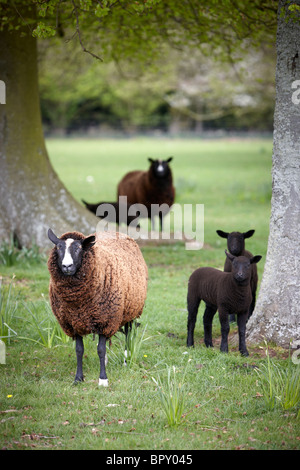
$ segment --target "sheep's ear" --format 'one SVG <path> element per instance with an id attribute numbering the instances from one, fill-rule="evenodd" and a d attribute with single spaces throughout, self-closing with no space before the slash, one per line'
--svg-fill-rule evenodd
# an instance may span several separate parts
<path id="1" fill-rule="evenodd" d="M 153 159 L 149 157 L 148 160 L 150 163 L 154 163 L 154 160 Z"/>
<path id="2" fill-rule="evenodd" d="M 225 238 L 227 239 L 229 234 L 230 233 L 225 232 L 221 230 L 216 230 L 216 232 L 220 237 Z"/>
<path id="3" fill-rule="evenodd" d="M 87 251 L 89 249 L 94 245 L 96 241 L 96 237 L 93 235 L 86 237 L 82 242 L 82 248 Z"/>
<path id="4" fill-rule="evenodd" d="M 250 264 L 257 263 L 261 260 L 262 256 L 258 255 L 255 256 L 250 259 Z"/>
<path id="5" fill-rule="evenodd" d="M 60 239 L 55 235 L 53 231 L 49 228 L 48 231 L 48 237 L 50 241 L 56 245 L 59 243 Z"/>
<path id="6" fill-rule="evenodd" d="M 252 237 L 255 232 L 255 230 L 250 230 L 248 231 L 243 233 L 243 235 L 244 239 Z"/>
<path id="7" fill-rule="evenodd" d="M 172 155 L 171 157 L 170 157 L 165 161 L 168 163 L 170 163 L 173 159 Z"/>
<path id="8" fill-rule="evenodd" d="M 226 250 L 225 249 L 225 253 L 228 259 L 232 262 L 234 260 L 235 256 L 234 256 Z"/>

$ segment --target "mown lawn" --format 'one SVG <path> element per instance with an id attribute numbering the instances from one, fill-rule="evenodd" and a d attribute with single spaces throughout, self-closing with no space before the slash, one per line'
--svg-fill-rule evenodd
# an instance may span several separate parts
<path id="1" fill-rule="evenodd" d="M 148 168 L 147 157 L 164 158 L 174 155 L 172 164 L 178 204 L 205 204 L 204 247 L 200 250 L 187 251 L 183 242 L 150 244 L 141 247 L 149 269 L 148 297 L 138 332 L 143 335 L 137 360 L 129 367 L 122 366 L 118 358 L 123 335 L 113 339 L 107 369 L 109 384 L 107 389 L 98 387 L 99 366 L 95 342 L 91 336 L 85 340 L 84 372 L 85 382 L 73 387 L 76 364 L 74 344 L 58 332 L 52 337 L 55 326 L 48 304 L 48 274 L 45 257 L 20 259 L 11 266 L 0 264 L 2 305 L 6 305 L 9 286 L 12 281 L 9 305 L 17 307 L 10 325 L 17 334 L 6 346 L 6 364 L 0 365 L 0 449 L 71 449 L 139 450 L 256 449 L 299 449 L 300 431 L 296 408 L 284 410 L 278 402 L 272 411 L 266 405 L 256 367 L 266 363 L 265 344 L 248 346 L 250 357 L 241 358 L 233 341 L 228 355 L 219 353 L 220 326 L 217 316 L 214 321 L 215 349 L 206 349 L 203 344 L 202 306 L 199 311 L 195 334 L 195 349 L 186 349 L 186 299 L 188 278 L 196 267 L 208 265 L 223 268 L 225 241 L 217 236 L 216 229 L 244 231 L 255 228 L 255 235 L 247 241 L 247 249 L 264 257 L 257 267 L 261 280 L 267 247 L 271 189 L 271 160 L 272 144 L 270 140 L 221 140 L 217 141 L 137 138 L 125 140 L 52 139 L 47 142 L 50 158 L 58 174 L 75 198 L 94 202 L 115 200 L 117 182 L 128 170 Z M 178 426 L 168 426 L 154 379 L 166 383 L 168 368 L 174 372 L 178 382 L 185 392 L 183 415 Z M 273 361 L 280 367 L 288 367 L 288 352 L 269 344 Z"/>

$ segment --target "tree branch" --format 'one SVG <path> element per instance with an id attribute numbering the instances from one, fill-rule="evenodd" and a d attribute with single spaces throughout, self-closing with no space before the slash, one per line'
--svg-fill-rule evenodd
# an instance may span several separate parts
<path id="1" fill-rule="evenodd" d="M 79 21 L 78 8 L 75 3 L 74 0 L 72 0 L 72 3 L 74 8 L 73 12 L 74 11 L 76 18 L 76 30 L 75 34 L 77 34 L 82 50 L 98 60 L 102 61 L 103 63 L 103 59 L 99 56 L 90 51 L 91 50 L 86 49 L 82 41 L 80 29 L 79 25 Z"/>

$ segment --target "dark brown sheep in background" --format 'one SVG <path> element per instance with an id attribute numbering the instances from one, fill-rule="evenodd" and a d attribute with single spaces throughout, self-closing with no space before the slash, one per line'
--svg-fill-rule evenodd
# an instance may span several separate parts
<path id="1" fill-rule="evenodd" d="M 253 254 L 249 251 L 245 249 L 245 239 L 252 237 L 256 230 L 251 230 L 242 233 L 238 232 L 233 232 L 229 233 L 221 230 L 216 230 L 217 234 L 222 238 L 227 239 L 227 246 L 228 250 L 232 255 L 237 256 L 245 256 L 249 258 L 249 259 L 253 257 Z M 249 314 L 248 318 L 251 316 L 254 310 L 256 301 L 256 293 L 258 281 L 257 267 L 255 263 L 251 267 L 251 276 L 250 283 L 252 294 L 252 301 L 249 310 Z M 232 264 L 227 256 L 224 265 L 224 272 L 231 272 Z M 235 316 L 231 314 L 230 321 L 235 321 Z"/>
<path id="2" fill-rule="evenodd" d="M 163 226 L 163 218 L 169 211 L 175 200 L 175 189 L 173 185 L 173 181 L 172 172 L 169 165 L 173 158 L 171 157 L 166 160 L 158 160 L 148 159 L 151 164 L 148 171 L 132 171 L 126 174 L 119 183 L 117 192 L 118 196 L 126 196 L 128 204 L 141 204 L 145 206 L 147 210 L 147 216 L 152 222 L 152 228 L 154 228 L 154 217 L 158 215 L 160 222 L 160 229 L 162 232 Z"/>
<path id="3" fill-rule="evenodd" d="M 113 222 L 119 225 L 123 223 L 124 224 L 133 226 L 139 228 L 138 219 L 138 214 L 135 216 L 128 215 L 128 211 L 132 205 L 119 202 L 110 202 L 88 203 L 82 199 L 82 201 L 85 205 L 88 210 L 89 210 L 97 216 L 110 222 Z"/>
<path id="4" fill-rule="evenodd" d="M 261 257 L 260 255 L 255 256 L 250 259 L 245 256 L 236 257 L 227 252 L 225 252 L 232 266 L 231 272 L 224 272 L 214 268 L 208 267 L 202 267 L 195 270 L 189 278 L 187 299 L 188 313 L 187 338 L 187 346 L 190 347 L 194 345 L 194 332 L 198 310 L 201 300 L 205 302 L 206 306 L 203 318 L 204 330 L 204 342 L 207 347 L 212 347 L 212 325 L 213 317 L 218 309 L 221 326 L 221 334 L 222 336 L 220 350 L 223 352 L 228 352 L 228 345 L 229 323 L 228 318 L 230 314 L 236 314 L 237 318 L 239 338 L 239 351 L 244 356 L 248 356 L 245 338 L 249 307 L 252 300 L 252 296 L 250 284 L 251 266 L 260 261 Z"/>
<path id="5" fill-rule="evenodd" d="M 125 325 L 125 335 L 134 319 L 139 317 L 142 313 L 146 298 L 148 270 L 140 249 L 134 240 L 124 234 L 113 232 L 101 232 L 86 237 L 78 232 L 67 232 L 59 238 L 49 228 L 48 237 L 55 245 L 48 258 L 48 267 L 50 274 L 50 282 L 49 291 L 52 310 L 64 332 L 69 336 L 76 340 L 77 372 L 75 378 L 75 382 L 83 381 L 82 360 L 84 351 L 83 336 L 93 333 L 99 335 L 98 352 L 100 363 L 100 372 L 99 385 L 108 386 L 108 382 L 105 369 L 106 341 Z"/>

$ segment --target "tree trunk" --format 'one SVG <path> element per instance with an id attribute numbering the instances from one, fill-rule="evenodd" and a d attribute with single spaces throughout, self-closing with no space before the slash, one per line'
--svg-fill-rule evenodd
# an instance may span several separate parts
<path id="1" fill-rule="evenodd" d="M 75 201 L 65 188 L 52 168 L 46 151 L 41 121 L 39 100 L 36 39 L 32 37 L 27 27 L 26 35 L 21 37 L 20 30 L 10 32 L 6 31 L 0 32 L 0 75 L 6 86 L 6 104 L 0 104 L 0 240 L 8 240 L 12 233 L 22 247 L 34 243 L 43 248 L 48 245 L 47 230 L 50 226 L 58 235 L 70 229 L 75 229 L 87 234 L 95 230 L 98 219 Z"/>
<path id="2" fill-rule="evenodd" d="M 272 169 L 273 187 L 271 207 L 270 229 L 266 261 L 258 299 L 255 311 L 248 323 L 248 342 L 257 342 L 264 338 L 268 341 L 272 341 L 283 347 L 288 347 L 291 340 L 300 340 L 300 101 L 296 96 L 295 85 L 300 85 L 300 21 L 285 20 L 289 13 L 281 14 L 290 2 L 280 0 L 279 4 L 278 17 L 277 45 L 276 88 L 276 102 L 274 122 L 273 165 Z M 300 4 L 299 0 L 293 3 Z"/>

